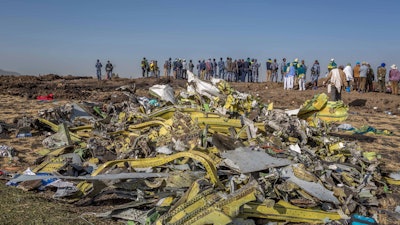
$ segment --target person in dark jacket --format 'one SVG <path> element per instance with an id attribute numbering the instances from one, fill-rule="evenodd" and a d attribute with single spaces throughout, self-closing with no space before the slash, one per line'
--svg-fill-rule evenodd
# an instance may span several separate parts
<path id="1" fill-rule="evenodd" d="M 105 66 L 106 74 L 107 77 L 105 78 L 109 80 L 110 79 L 111 79 L 113 69 L 113 65 L 109 62 L 111 61 L 107 61 L 106 68 Z"/>
<path id="2" fill-rule="evenodd" d="M 367 71 L 366 88 L 366 92 L 372 92 L 374 91 L 373 86 L 373 82 L 375 78 L 375 75 L 373 70 L 370 64 L 368 62 L 367 64 L 368 69 Z"/>
<path id="3" fill-rule="evenodd" d="M 100 61 L 99 60 L 98 58 L 97 61 L 95 65 L 97 77 L 98 80 L 101 80 L 101 71 L 102 65 Z"/>

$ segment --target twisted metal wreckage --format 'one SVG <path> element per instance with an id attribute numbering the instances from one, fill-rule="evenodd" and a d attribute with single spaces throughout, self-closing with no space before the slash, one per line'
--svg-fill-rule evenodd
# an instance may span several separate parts
<path id="1" fill-rule="evenodd" d="M 382 177 L 378 169 L 379 162 L 376 158 L 367 157 L 354 142 L 346 142 L 329 135 L 329 122 L 346 120 L 348 108 L 341 102 L 329 102 L 325 94 L 316 95 L 313 99 L 306 101 L 300 110 L 285 111 L 273 108 L 272 104 L 264 105 L 254 96 L 233 90 L 226 81 L 215 79 L 210 83 L 202 81 L 190 74 L 186 89 L 175 96 L 174 90 L 168 85 L 155 85 L 148 91 L 159 100 L 135 96 L 135 87 L 129 86 L 119 88 L 124 97 L 122 102 L 115 94 L 109 104 L 87 102 L 73 103 L 40 112 L 35 127 L 40 130 L 51 130 L 52 134 L 43 140 L 44 149 L 38 152 L 42 157 L 38 159 L 39 166 L 13 178 L 7 183 L 28 190 L 49 188 L 55 191 L 54 198 L 77 204 L 91 204 L 109 199 L 118 199 L 125 203 L 111 211 L 95 214 L 100 217 L 121 219 L 144 224 L 251 224 L 260 219 L 266 222 L 343 223 L 353 214 L 367 215 L 367 209 L 378 206 L 377 195 L 387 190 L 387 181 L 398 185 L 398 179 Z"/>

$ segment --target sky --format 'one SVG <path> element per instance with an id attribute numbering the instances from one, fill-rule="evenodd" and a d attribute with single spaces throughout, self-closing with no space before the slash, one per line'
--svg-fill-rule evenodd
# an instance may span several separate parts
<path id="1" fill-rule="evenodd" d="M 279 63 L 284 56 L 290 62 L 296 58 L 305 60 L 307 66 L 311 67 L 315 59 L 319 60 L 322 72 L 327 71 L 326 67 L 332 57 L 338 65 L 366 61 L 375 68 L 383 62 L 388 66 L 400 63 L 400 1 L 396 0 L 379 1 L 375 0 L 342 0 L 332 1 L 310 0 L 284 1 L 254 0 L 250 1 L 228 0 L 224 1 L 214 0 L 193 1 L 189 0 L 117 0 L 113 1 L 97 0 L 0 0 L 0 69 L 17 72 L 24 75 L 56 74 L 60 75 L 95 76 L 95 63 L 98 58 L 103 64 L 103 70 L 108 59 L 114 66 L 114 70 L 120 77 L 135 78 L 141 76 L 140 62 L 142 58 L 157 60 L 161 69 L 165 60 L 178 58 L 191 59 L 196 62 L 200 59 L 232 57 L 234 59 L 256 58 L 261 64 L 261 80 L 265 79 L 265 63 L 268 58 L 276 58 Z"/>

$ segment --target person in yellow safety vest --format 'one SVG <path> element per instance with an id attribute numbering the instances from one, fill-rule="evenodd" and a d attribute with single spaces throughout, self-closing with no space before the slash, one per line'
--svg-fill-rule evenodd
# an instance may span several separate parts
<path id="1" fill-rule="evenodd" d="M 299 73 L 298 72 L 299 66 L 299 62 L 298 58 L 295 58 L 293 62 L 292 62 L 295 69 L 294 84 L 296 87 L 298 84 L 298 77 Z"/>
<path id="2" fill-rule="evenodd" d="M 154 73 L 155 71 L 155 65 L 153 59 L 150 63 L 150 77 L 152 77 L 156 74 Z"/>

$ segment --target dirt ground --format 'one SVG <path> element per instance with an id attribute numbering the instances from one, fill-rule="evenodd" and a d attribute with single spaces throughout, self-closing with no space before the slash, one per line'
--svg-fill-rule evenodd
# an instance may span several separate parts
<path id="1" fill-rule="evenodd" d="M 155 84 L 170 84 L 177 93 L 182 89 L 186 89 L 186 81 L 150 78 L 127 79 L 123 78 L 118 78 L 111 80 L 98 81 L 90 77 L 77 77 L 71 76 L 63 77 L 56 75 L 45 75 L 43 76 L 0 76 L 0 122 L 13 123 L 18 119 L 26 115 L 36 117 L 39 110 L 63 105 L 68 102 L 77 101 L 108 102 L 117 87 L 125 85 L 135 84 L 137 96 L 149 96 L 148 89 Z M 345 122 L 357 128 L 366 125 L 379 129 L 386 129 L 393 132 L 392 136 L 366 134 L 367 135 L 356 135 L 343 132 L 338 132 L 334 134 L 348 141 L 357 141 L 360 147 L 366 151 L 375 151 L 382 156 L 381 170 L 385 173 L 398 171 L 400 167 L 400 97 L 385 93 L 371 92 L 362 94 L 355 92 L 343 93 L 342 99 L 349 107 L 349 117 Z M 97 219 L 89 216 L 82 216 L 82 212 L 102 212 L 105 208 L 96 207 L 82 208 L 67 204 L 56 202 L 44 193 L 27 193 L 17 189 L 7 188 L 2 181 L 0 187 L 0 196 L 9 196 L 0 198 L 0 224 L 9 224 L 122 224 L 114 221 Z M 300 107 L 306 99 L 311 99 L 315 94 L 326 92 L 326 87 L 320 86 L 318 90 L 297 91 L 299 90 L 284 91 L 282 83 L 271 83 L 231 83 L 232 87 L 239 91 L 254 95 L 258 94 L 265 103 L 273 102 L 275 108 L 288 109 L 295 109 Z M 33 164 L 37 156 L 34 152 L 43 147 L 41 142 L 45 137 L 41 134 L 33 134 L 33 137 L 25 138 L 17 138 L 13 136 L 0 136 L 0 144 L 14 147 L 19 153 L 18 157 L 11 162 L 4 158 L 0 158 L 0 170 L 12 171 L 22 171 Z M 391 195 L 381 199 L 381 203 L 391 210 L 398 204 L 399 194 L 397 191 Z M 54 95 L 55 100 L 42 102 L 36 100 L 37 96 L 50 94 Z"/>

